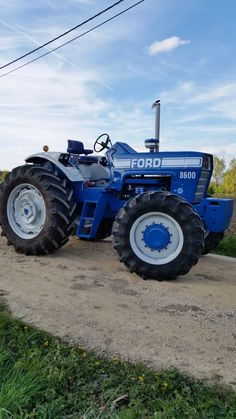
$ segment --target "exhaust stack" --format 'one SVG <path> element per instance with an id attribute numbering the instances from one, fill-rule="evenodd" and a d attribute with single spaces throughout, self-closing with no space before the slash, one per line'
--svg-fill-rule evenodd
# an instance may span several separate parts
<path id="1" fill-rule="evenodd" d="M 155 108 L 155 139 L 159 141 L 158 142 L 159 144 L 160 130 L 160 100 L 158 100 L 153 103 L 152 108 Z M 158 150 L 156 151 L 159 151 L 159 147 Z"/>
<path id="2" fill-rule="evenodd" d="M 157 100 L 153 103 L 152 108 L 155 108 L 155 138 L 151 139 L 145 140 L 145 147 L 149 149 L 151 153 L 155 152 L 159 152 L 159 148 L 160 124 L 160 100 Z"/>

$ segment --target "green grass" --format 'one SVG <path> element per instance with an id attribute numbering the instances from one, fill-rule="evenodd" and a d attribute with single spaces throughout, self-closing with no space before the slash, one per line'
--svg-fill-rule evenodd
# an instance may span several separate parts
<path id="1" fill-rule="evenodd" d="M 181 419 L 188 418 L 236 418 L 236 393 L 226 388 L 206 385 L 202 381 L 196 380 L 184 375 L 173 369 L 159 372 L 154 372 L 141 365 L 136 366 L 121 361 L 116 358 L 106 359 L 100 358 L 77 347 L 68 344 L 39 330 L 13 318 L 4 305 L 0 305 L 0 419 L 11 418 L 23 419 L 36 418 L 44 419 L 65 418 L 119 418 L 123 419 L 146 418 L 177 418 Z M 114 405 L 113 401 L 123 394 L 128 394 L 128 400 L 119 406 Z"/>
<path id="2" fill-rule="evenodd" d="M 236 236 L 226 236 L 219 244 L 215 250 L 214 249 L 214 253 L 232 257 L 236 257 Z"/>

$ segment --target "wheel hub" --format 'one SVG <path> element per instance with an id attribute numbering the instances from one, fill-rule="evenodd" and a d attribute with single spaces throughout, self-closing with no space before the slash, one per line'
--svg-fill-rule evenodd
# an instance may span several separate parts
<path id="1" fill-rule="evenodd" d="M 34 215 L 35 217 L 35 205 L 34 207 L 33 203 L 28 203 L 24 206 L 22 216 L 24 217 L 26 221 L 29 221 Z"/>
<path id="2" fill-rule="evenodd" d="M 146 245 L 152 250 L 156 250 L 160 251 L 165 248 L 167 247 L 170 242 L 170 234 L 168 230 L 163 224 L 159 224 L 153 223 L 146 228 L 143 234 L 143 238 Z"/>
<path id="3" fill-rule="evenodd" d="M 165 213 L 156 211 L 156 212 L 145 213 L 136 219 L 130 230 L 130 245 L 135 254 L 144 262 L 155 265 L 164 265 L 174 260 L 178 256 L 182 249 L 184 241 L 183 232 L 178 222 L 171 216 Z"/>
<path id="4" fill-rule="evenodd" d="M 16 234 L 22 238 L 27 239 L 31 239 L 35 237 L 39 234 L 43 227 L 46 219 L 46 209 L 43 197 L 37 188 L 32 185 L 28 184 L 22 184 L 14 188 L 11 193 L 8 200 L 7 207 L 8 217 L 9 223 L 11 227 Z"/>

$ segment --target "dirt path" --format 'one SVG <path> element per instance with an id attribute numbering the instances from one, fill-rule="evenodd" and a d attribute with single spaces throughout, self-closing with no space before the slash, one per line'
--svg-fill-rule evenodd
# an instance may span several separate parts
<path id="1" fill-rule="evenodd" d="M 143 281 L 134 274 L 129 274 L 124 266 L 119 263 L 113 250 L 110 239 L 99 243 L 88 243 L 74 239 L 62 249 L 53 255 L 42 257 L 27 257 L 16 254 L 12 248 L 7 247 L 5 239 L 0 238 L 0 289 L 4 291 L 14 314 L 27 320 L 54 334 L 64 337 L 89 349 L 94 349 L 101 353 L 112 353 L 134 361 L 141 360 L 156 368 L 174 366 L 200 377 L 215 378 L 236 386 L 236 260 L 214 256 L 204 256 L 189 274 L 174 282 Z"/>

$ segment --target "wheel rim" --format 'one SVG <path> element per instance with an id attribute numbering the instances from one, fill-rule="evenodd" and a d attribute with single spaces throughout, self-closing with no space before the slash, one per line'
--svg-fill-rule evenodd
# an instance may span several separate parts
<path id="1" fill-rule="evenodd" d="M 45 223 L 46 217 L 46 208 L 45 203 L 43 197 L 37 188 L 30 184 L 22 184 L 15 187 L 11 192 L 8 199 L 7 206 L 7 215 L 9 224 L 15 234 L 24 239 L 32 239 L 36 237 L 41 231 Z"/>
<path id="2" fill-rule="evenodd" d="M 134 223 L 130 231 L 130 243 L 133 251 L 142 261 L 155 265 L 161 265 L 166 264 L 174 260 L 180 253 L 182 249 L 184 241 L 183 232 L 177 221 L 172 217 L 167 214 L 159 212 L 152 212 L 141 215 Z"/>

